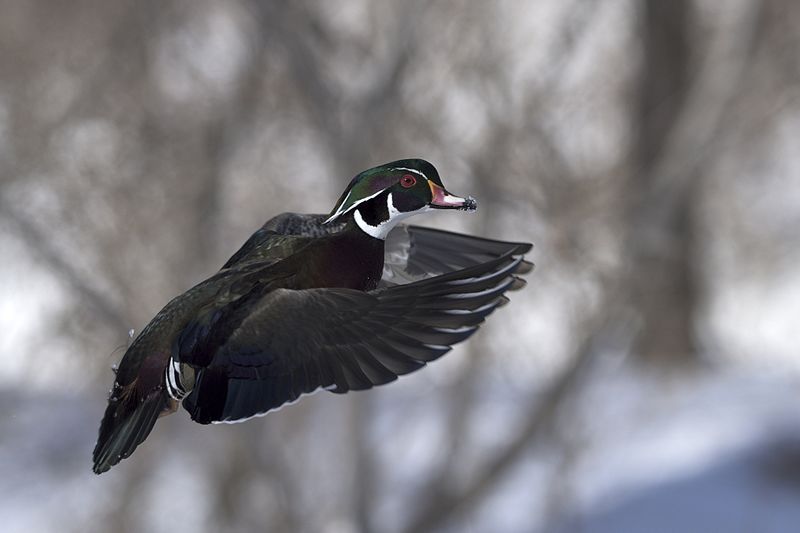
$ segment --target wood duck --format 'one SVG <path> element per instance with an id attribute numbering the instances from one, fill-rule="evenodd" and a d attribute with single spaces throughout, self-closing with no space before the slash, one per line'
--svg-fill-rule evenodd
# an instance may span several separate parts
<path id="1" fill-rule="evenodd" d="M 143 442 L 160 416 L 174 412 L 181 403 L 196 423 L 235 422 L 258 416 L 320 388 L 338 393 L 372 388 L 420 368 L 450 350 L 452 345 L 467 339 L 496 307 L 507 302 L 504 292 L 525 285 L 519 275 L 529 272 L 533 265 L 522 258 L 532 244 L 499 241 L 398 223 L 405 218 L 432 209 L 476 210 L 476 200 L 454 196 L 445 189 L 434 166 L 424 160 L 408 158 L 373 168 L 354 177 L 329 215 L 281 214 L 256 231 L 216 274 L 170 301 L 136 337 L 120 362 L 93 454 L 93 472 L 100 474 L 127 457 Z"/>

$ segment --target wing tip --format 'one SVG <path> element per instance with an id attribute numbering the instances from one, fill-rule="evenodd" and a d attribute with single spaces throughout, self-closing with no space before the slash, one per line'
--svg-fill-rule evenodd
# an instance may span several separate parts
<path id="1" fill-rule="evenodd" d="M 157 389 L 131 409 L 117 401 L 111 400 L 101 423 L 98 440 L 93 451 L 92 458 L 93 462 L 92 471 L 98 475 L 108 471 L 114 466 L 131 455 L 135 450 L 146 438 L 152 430 L 158 417 L 167 407 L 167 402 L 163 391 Z"/>

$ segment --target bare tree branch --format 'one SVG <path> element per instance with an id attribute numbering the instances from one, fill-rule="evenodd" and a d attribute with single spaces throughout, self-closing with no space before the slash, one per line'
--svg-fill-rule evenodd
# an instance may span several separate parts
<path id="1" fill-rule="evenodd" d="M 3 204 L 0 210 L 0 215 L 15 228 L 18 234 L 35 254 L 39 256 L 54 274 L 67 284 L 72 291 L 93 310 L 98 321 L 103 322 L 111 329 L 118 332 L 127 331 L 130 327 L 131 321 L 110 298 L 94 287 L 90 280 L 67 260 L 53 245 L 48 234 L 42 231 L 23 214 L 9 204 L 7 200 L 0 198 Z"/>
<path id="2" fill-rule="evenodd" d="M 432 531 L 459 517 L 461 513 L 474 507 L 491 490 L 498 484 L 535 441 L 547 433 L 564 401 L 572 396 L 584 373 L 591 364 L 597 351 L 598 344 L 604 340 L 611 319 L 617 316 L 613 309 L 619 309 L 614 292 L 609 294 L 609 305 L 600 305 L 596 315 L 589 320 L 590 325 L 584 329 L 587 333 L 570 357 L 568 365 L 537 399 L 523 420 L 527 421 L 516 436 L 483 465 L 467 486 L 459 489 L 453 488 L 431 501 L 414 516 L 403 530 L 404 533 L 422 533 Z"/>

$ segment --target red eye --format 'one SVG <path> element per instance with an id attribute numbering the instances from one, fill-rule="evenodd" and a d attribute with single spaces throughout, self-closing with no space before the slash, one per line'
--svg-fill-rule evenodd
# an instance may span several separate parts
<path id="1" fill-rule="evenodd" d="M 405 188 L 409 188 L 414 186 L 415 185 L 417 180 L 414 176 L 408 174 L 401 176 L 400 182 L 401 186 Z"/>

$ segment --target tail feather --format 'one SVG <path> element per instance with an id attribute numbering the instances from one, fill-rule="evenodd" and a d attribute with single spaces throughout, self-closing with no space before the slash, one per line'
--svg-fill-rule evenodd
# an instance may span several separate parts
<path id="1" fill-rule="evenodd" d="M 168 409 L 168 397 L 165 391 L 160 388 L 151 392 L 138 402 L 134 399 L 120 398 L 112 395 L 100 426 L 99 437 L 93 453 L 93 471 L 97 474 L 101 474 L 132 454 L 136 447 L 144 441 L 154 426 L 157 419 L 162 412 Z"/>

